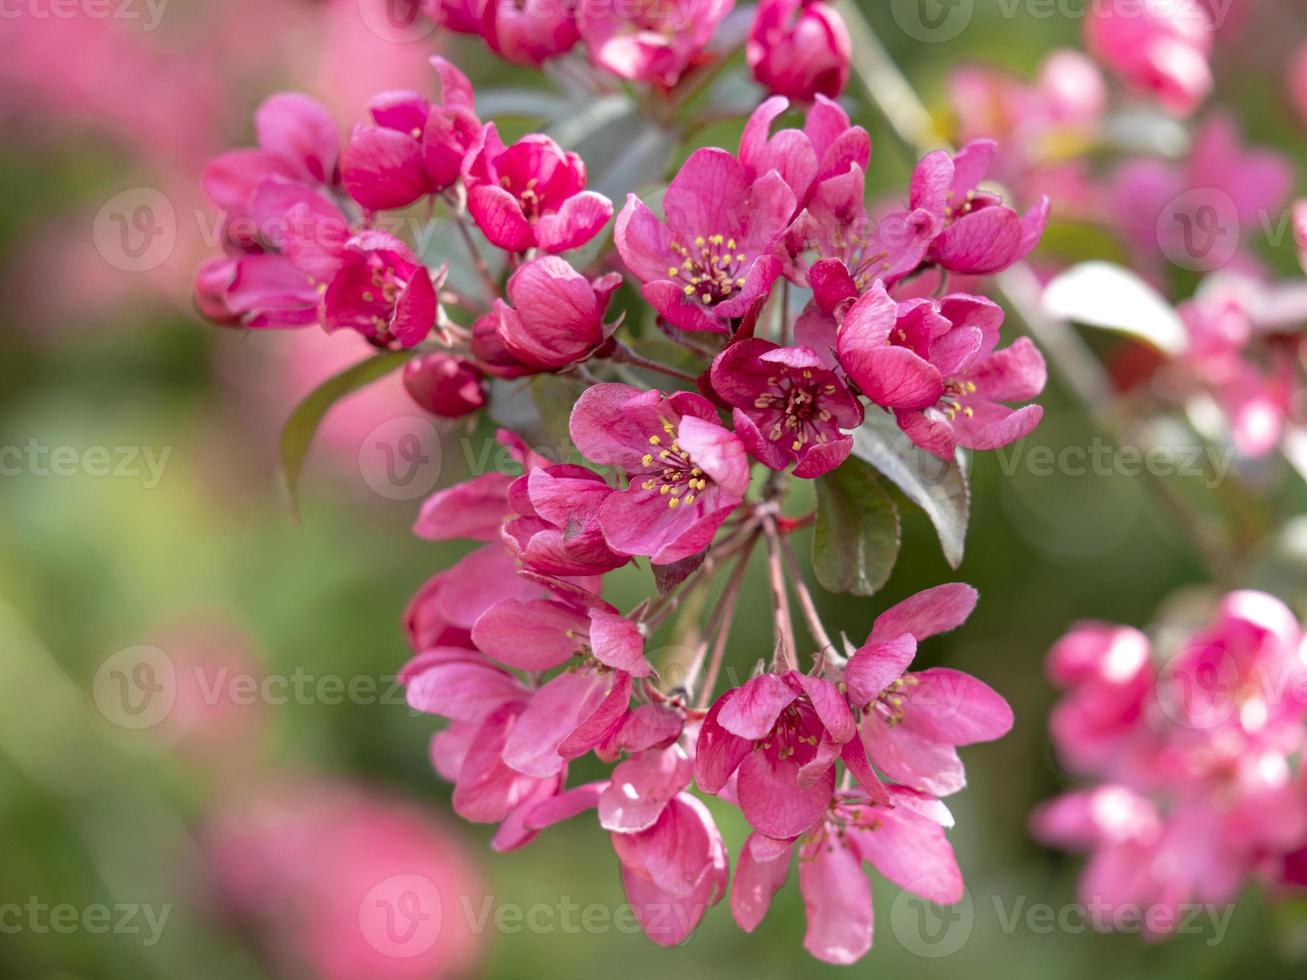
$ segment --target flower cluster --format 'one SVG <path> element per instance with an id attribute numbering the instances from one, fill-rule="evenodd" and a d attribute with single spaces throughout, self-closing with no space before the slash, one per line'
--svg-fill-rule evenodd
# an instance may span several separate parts
<path id="1" fill-rule="evenodd" d="M 1080 882 L 1082 901 L 1106 908 L 1127 905 L 1152 910 L 1143 924 L 1155 936 L 1177 929 L 1185 902 L 1231 903 L 1250 880 L 1301 885 L 1307 834 L 1307 787 L 1301 767 L 1307 720 L 1307 665 L 1302 656 L 1304 633 L 1288 607 L 1266 593 L 1243 591 L 1224 596 L 1211 622 L 1191 632 L 1175 626 L 1156 646 L 1139 630 L 1100 623 L 1081 623 L 1056 643 L 1048 658 L 1048 675 L 1064 692 L 1051 717 L 1050 730 L 1062 764 L 1092 784 L 1043 804 L 1031 818 L 1035 835 L 1052 845 L 1091 852 Z"/>
<path id="2" fill-rule="evenodd" d="M 404 364 L 404 388 L 420 407 L 450 420 L 493 413 L 510 466 L 441 490 L 424 502 L 414 532 L 431 541 L 472 540 L 478 547 L 421 586 L 404 619 L 413 657 L 402 673 L 410 705 L 447 721 L 431 743 L 434 769 L 453 784 L 452 807 L 468 821 L 495 825 L 493 847 L 512 851 L 558 821 L 592 810 L 612 842 L 628 897 L 654 942 L 680 943 L 730 890 L 732 913 L 745 930 L 757 928 L 797 851 L 813 956 L 852 963 L 872 945 L 870 885 L 859 869 L 864 860 L 897 885 L 942 902 L 959 898 L 963 881 L 945 832 L 953 821 L 943 801 L 966 783 L 957 748 L 1002 737 L 1013 723 L 1006 701 L 977 678 L 943 667 L 912 670 L 918 644 L 965 622 L 978 596 L 964 583 L 932 587 L 881 612 L 861 647 L 832 643 L 791 543 L 791 535 L 831 515 L 785 513 L 794 481 L 878 480 L 857 452 L 860 431 L 876 422 L 904 462 L 957 468 L 957 449 L 989 450 L 1025 436 L 1039 421 L 1045 362 L 1028 338 L 1002 346 L 1003 308 L 983 296 L 946 288 L 952 275 L 973 284 L 1024 259 L 1044 231 L 1047 200 L 1018 213 L 985 180 L 997 146 L 987 139 L 924 156 L 901 200 L 869 208 L 864 195 L 871 139 L 830 96 L 844 84 L 840 64 L 812 62 L 806 51 L 815 30 L 847 54 L 847 38 L 827 6 L 764 8 L 749 44 L 749 61 L 778 88 L 812 100 L 798 129 L 782 125 L 789 99 L 772 95 L 746 118 L 737 148 L 695 148 L 656 199 L 629 194 L 605 240 L 614 205 L 588 188 L 585 162 L 546 135 L 531 133 L 506 146 L 495 122 L 478 118 L 469 80 L 438 58 L 441 97 L 388 91 L 342 144 L 324 110 L 302 96 L 277 96 L 258 111 L 259 148 L 221 156 L 205 179 L 223 213 L 225 255 L 204 266 L 196 286 L 200 309 L 222 325 L 350 330 Z M 487 33 L 496 49 L 531 61 L 584 38 L 594 62 L 668 84 L 703 47 L 698 33 L 653 23 L 637 31 L 587 18 L 545 27 L 529 5 L 491 5 L 482 21 L 457 5 L 441 5 L 440 17 Z M 776 632 L 773 658 L 740 675 L 724 659 L 752 555 L 766 551 Z M 545 383 L 569 392 L 567 459 L 531 448 L 543 418 L 504 425 L 501 399 Z M 414 204 L 458 232 L 474 275 L 454 275 L 454 260 L 381 229 Z M 659 629 L 686 626 L 712 589 L 719 598 L 682 663 L 651 653 Z M 737 805 L 754 832 L 732 858 L 703 797 Z M 619 610 L 606 584 L 646 561 L 655 572 L 646 599 Z M 569 785 L 569 769 L 587 756 L 611 767 L 602 779 Z M 805 650 L 789 614 L 794 594 L 812 645 Z M 852 545 L 839 524 L 822 530 L 836 548 Z M 854 547 L 843 560 L 893 562 Z M 848 520 L 870 504 L 851 499 Z"/>

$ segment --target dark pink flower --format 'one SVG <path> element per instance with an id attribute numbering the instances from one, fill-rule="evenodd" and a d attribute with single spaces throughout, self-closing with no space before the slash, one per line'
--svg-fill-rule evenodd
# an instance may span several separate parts
<path id="1" fill-rule="evenodd" d="M 1021 338 L 1003 351 L 996 351 L 1003 310 L 989 300 L 963 294 L 896 304 L 878 284 L 849 307 L 838 330 L 837 347 L 839 362 L 848 375 L 873 402 L 894 409 L 899 425 L 918 446 L 948 460 L 958 445 L 983 450 L 1005 445 L 1028 434 L 1043 416 L 1037 404 L 1014 410 L 1001 403 L 1030 399 L 1041 393 L 1047 376 L 1043 358 L 1028 338 Z"/>
<path id="2" fill-rule="evenodd" d="M 973 140 L 954 156 L 942 150 L 927 154 L 918 164 L 912 176 L 910 192 L 911 208 L 928 210 L 942 222 L 942 230 L 930 246 L 928 259 L 951 272 L 979 275 L 996 273 L 1021 260 L 1038 244 L 1047 220 L 1049 200 L 1042 198 L 1022 216 L 1003 204 L 1000 196 L 978 188 L 989 168 L 997 146 L 993 140 Z"/>
<path id="3" fill-rule="evenodd" d="M 872 890 L 861 864 L 867 862 L 897 886 L 939 905 L 960 901 L 965 885 L 944 830 L 954 822 L 945 804 L 905 787 L 889 786 L 887 800 L 871 800 L 859 793 L 841 792 L 823 819 L 798 841 L 799 883 L 808 916 L 804 948 L 820 961 L 845 965 L 858 961 L 871 947 L 873 935 Z M 756 832 L 747 839 L 739 858 L 731 898 L 731 910 L 736 921 L 747 933 L 755 930 L 768 912 L 773 895 L 785 884 L 796 842 L 774 840 Z"/>
<path id="4" fill-rule="evenodd" d="M 356 128 L 341 158 L 342 177 L 349 195 L 370 211 L 400 208 L 452 186 L 460 176 L 464 157 L 482 129 L 474 111 L 473 90 L 467 77 L 442 58 L 431 59 L 442 83 L 442 100 L 436 104 L 414 91 L 392 91 L 376 96 L 370 107 L 375 125 Z"/>
<path id="5" fill-rule="evenodd" d="M 414 346 L 426 338 L 437 321 L 438 307 L 436 292 L 429 271 L 412 254 L 403 242 L 385 233 L 372 231 L 355 236 L 346 245 L 341 269 L 335 274 L 322 297 L 323 323 L 328 332 L 350 328 L 377 345 Z"/>
<path id="6" fill-rule="evenodd" d="M 863 421 L 863 409 L 838 375 L 826 366 L 809 347 L 781 348 L 768 340 L 746 339 L 727 347 L 712 363 L 711 378 L 713 392 L 733 407 L 734 428 L 750 454 L 774 470 L 782 470 L 797 462 L 795 476 L 814 478 L 840 465 L 852 450 L 852 438 L 842 430 L 856 429 Z"/>
<path id="7" fill-rule="evenodd" d="M 856 169 L 865 172 L 870 160 L 870 137 L 862 127 L 852 125 L 846 112 L 836 103 L 819 94 L 814 104 L 808 109 L 803 130 L 783 129 L 773 134 L 771 128 L 774 122 L 789 106 L 787 98 L 775 96 L 764 101 L 751 115 L 741 136 L 738 157 L 746 169 L 746 179 L 754 180 L 772 170 L 779 172 L 792 189 L 799 207 L 806 205 L 817 188 L 827 181 L 847 175 Z"/>
<path id="8" fill-rule="evenodd" d="M 984 683 L 964 673 L 946 668 L 932 668 L 918 672 L 907 672 L 920 641 L 959 626 L 973 610 L 977 597 L 975 590 L 961 583 L 930 588 L 896 605 L 877 618 L 866 642 L 848 661 L 843 678 L 850 703 L 862 709 L 859 731 L 868 756 L 891 779 L 935 796 L 949 795 L 965 786 L 965 773 L 955 747 L 1001 738 L 1012 727 L 1012 713 L 1005 700 Z"/>
<path id="9" fill-rule="evenodd" d="M 746 818 L 758 832 L 774 838 L 793 838 L 810 829 L 829 808 L 836 786 L 835 762 L 842 760 L 873 797 L 884 798 L 883 788 L 868 764 L 865 751 L 856 738 L 855 721 L 845 697 L 836 685 L 826 679 L 791 671 L 783 675 L 764 673 L 721 696 L 711 707 L 700 729 L 696 750 L 695 779 L 702 792 L 719 793 L 736 774 L 735 795 Z"/>
<path id="10" fill-rule="evenodd" d="M 562 464 L 534 468 L 509 487 L 509 501 L 520 516 L 503 525 L 504 538 L 526 568 L 547 575 L 561 576 L 600 575 L 627 563 L 629 556 L 612 550 L 607 544 L 598 520 L 599 509 L 614 491 L 601 476 L 584 467 Z"/>
<path id="11" fill-rule="evenodd" d="M 608 72 L 631 81 L 650 82 L 669 87 L 675 84 L 706 48 L 719 24 L 733 8 L 735 0 L 687 0 L 683 2 L 622 3 L 612 2 L 583 3 L 579 15 L 579 29 L 593 63 Z"/>
<path id="12" fill-rule="evenodd" d="M 496 299 L 493 310 L 475 330 L 474 353 L 486 360 L 490 372 L 513 374 L 556 370 L 589 358 L 607 341 L 616 324 L 606 326 L 604 319 L 611 296 L 621 283 L 620 273 L 610 273 L 591 281 L 574 270 L 564 259 L 546 255 L 520 266 L 508 280 L 507 291 L 511 305 Z M 493 342 L 487 332 L 493 327 Z M 509 366 L 525 368 L 509 370 Z"/>
<path id="13" fill-rule="evenodd" d="M 493 123 L 487 124 L 466 158 L 463 176 L 468 192 L 468 210 L 489 241 L 498 247 L 519 253 L 535 247 L 553 254 L 576 248 L 591 240 L 612 217 L 612 204 L 607 198 L 586 189 L 586 166 L 577 154 L 563 151 L 550 137 L 532 133 L 506 149 Z"/>
<path id="14" fill-rule="evenodd" d="M 458 356 L 437 352 L 414 358 L 404 366 L 403 383 L 407 392 L 419 406 L 439 417 L 452 419 L 464 417 L 484 407 L 487 399 L 483 375 L 472 362 Z"/>
<path id="15" fill-rule="evenodd" d="M 745 54 L 756 80 L 772 93 L 802 101 L 810 101 L 818 95 L 834 99 L 840 95 L 848 81 L 851 43 L 844 21 L 835 10 L 820 0 L 762 0 L 750 32 Z"/>
<path id="16" fill-rule="evenodd" d="M 782 268 L 775 251 L 779 238 L 793 215 L 796 198 L 781 173 L 772 170 L 752 181 L 747 168 L 727 152 L 714 147 L 695 150 L 672 181 L 663 199 L 666 221 L 660 220 L 636 196 L 631 194 L 616 223 L 615 242 L 626 265 L 644 285 L 642 293 L 668 324 L 683 330 L 728 332 L 733 319 L 742 317 L 765 298 Z"/>
<path id="17" fill-rule="evenodd" d="M 1178 115 L 1187 115 L 1199 105 L 1211 90 L 1212 76 L 1208 60 L 1214 31 L 1208 12 L 1199 4 L 1178 0 L 1109 0 L 1094 6 L 1085 21 L 1084 34 L 1086 48 L 1120 76 L 1132 88 L 1154 95 L 1162 106 Z"/>
<path id="18" fill-rule="evenodd" d="M 618 468 L 628 474 L 628 488 L 610 495 L 601 505 L 597 517 L 609 546 L 619 553 L 648 556 L 657 564 L 667 564 L 695 555 L 708 546 L 723 521 L 740 504 L 749 483 L 748 456 L 738 437 L 721 426 L 717 412 L 705 398 L 688 392 L 677 392 L 669 396 L 657 391 L 641 391 L 624 384 L 594 384 L 581 395 L 571 413 L 570 430 L 573 443 L 590 461 Z"/>
<path id="19" fill-rule="evenodd" d="M 565 0 L 485 0 L 486 10 L 482 32 L 492 50 L 511 61 L 538 67 L 547 60 L 570 51 L 580 38 L 576 20 L 574 4 Z"/>
<path id="20" fill-rule="evenodd" d="M 485 21 L 486 0 L 420 0 L 423 9 L 427 16 L 438 25 L 452 32 L 478 36 L 482 34 Z"/>

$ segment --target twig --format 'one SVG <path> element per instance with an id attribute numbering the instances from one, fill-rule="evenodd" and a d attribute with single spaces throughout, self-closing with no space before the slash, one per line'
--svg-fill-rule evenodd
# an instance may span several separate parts
<path id="1" fill-rule="evenodd" d="M 769 574 L 773 600 L 777 638 L 777 643 L 772 667 L 779 673 L 795 669 L 796 661 L 795 653 L 796 647 L 780 542 L 780 535 L 773 517 L 769 514 L 762 522 L 767 541 Z"/>
<path id="2" fill-rule="evenodd" d="M 839 658 L 839 652 L 824 627 L 810 590 L 803 576 L 802 571 L 790 545 L 788 538 L 781 538 L 781 547 L 784 559 L 794 582 L 798 600 L 810 632 L 819 646 L 819 651 L 815 658 L 817 669 L 821 669 L 827 660 Z"/>
<path id="3" fill-rule="evenodd" d="M 609 358 L 615 362 L 659 373 L 691 383 L 697 383 L 697 376 L 654 360 L 646 358 L 619 341 Z"/>

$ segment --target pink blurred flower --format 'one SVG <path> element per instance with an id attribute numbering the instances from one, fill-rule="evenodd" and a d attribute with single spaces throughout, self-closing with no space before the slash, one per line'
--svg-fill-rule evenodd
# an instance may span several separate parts
<path id="1" fill-rule="evenodd" d="M 848 82 L 851 44 L 847 29 L 840 14 L 821 0 L 762 0 L 750 31 L 746 54 L 755 79 L 772 93 L 801 101 L 811 101 L 817 94 L 837 99 Z"/>
<path id="2" fill-rule="evenodd" d="M 461 841 L 417 806 L 347 784 L 284 781 L 275 789 L 257 789 L 239 794 L 239 803 L 210 814 L 201 841 L 218 900 L 228 912 L 251 927 L 278 973 L 350 980 L 363 976 L 392 980 L 463 976 L 478 963 L 482 941 L 464 909 L 479 903 L 485 888 L 480 874 Z"/>
<path id="3" fill-rule="evenodd" d="M 581 395 L 572 411 L 570 430 L 573 443 L 589 460 L 625 471 L 629 486 L 605 499 L 597 514 L 609 547 L 625 554 L 649 556 L 655 564 L 668 564 L 696 554 L 708 546 L 723 521 L 739 505 L 750 482 L 747 455 L 738 437 L 720 426 L 718 412 L 702 396 L 682 391 L 669 396 L 657 391 L 640 391 L 627 385 L 607 383 L 592 386 Z"/>
<path id="4" fill-rule="evenodd" d="M 574 4 L 565 0 L 484 0 L 486 9 L 483 26 L 483 33 L 492 50 L 511 61 L 538 67 L 547 60 L 569 52 L 580 39 Z"/>
<path id="5" fill-rule="evenodd" d="M 665 221 L 659 219 L 632 193 L 616 222 L 615 241 L 624 263 L 644 285 L 642 295 L 671 326 L 686 330 L 728 332 L 732 320 L 743 316 L 766 298 L 782 268 L 774 249 L 794 213 L 795 196 L 781 174 L 774 169 L 751 181 L 747 168 L 724 150 L 706 147 L 692 153 L 664 194 Z"/>
<path id="6" fill-rule="evenodd" d="M 1095 4 L 1085 22 L 1084 34 L 1086 47 L 1134 89 L 1154 96 L 1163 107 L 1181 116 L 1190 113 L 1205 99 L 1212 85 L 1211 71 L 1207 59 L 1211 51 L 1213 28 L 1208 12 L 1200 5 L 1184 0 L 1110 0 L 1105 3 Z"/>
<path id="7" fill-rule="evenodd" d="M 711 381 L 714 393 L 732 406 L 734 428 L 750 454 L 774 470 L 783 470 L 796 463 L 795 476 L 814 478 L 840 465 L 852 450 L 852 437 L 841 430 L 856 429 L 863 421 L 863 408 L 835 372 L 829 369 L 811 349 L 804 347 L 781 348 L 769 341 L 753 338 L 730 345 L 712 362 Z"/>
<path id="8" fill-rule="evenodd" d="M 735 0 L 686 0 L 682 3 L 663 0 L 641 4 L 627 4 L 611 0 L 582 4 L 579 19 L 579 31 L 586 43 L 591 61 L 598 67 L 630 81 L 650 82 L 672 87 L 703 53 L 719 24 L 733 8 Z"/>

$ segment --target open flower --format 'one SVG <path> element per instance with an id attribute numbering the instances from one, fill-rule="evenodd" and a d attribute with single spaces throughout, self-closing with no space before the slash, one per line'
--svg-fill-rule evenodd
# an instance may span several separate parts
<path id="1" fill-rule="evenodd" d="M 844 21 L 834 9 L 820 0 L 764 0 L 759 5 L 746 48 L 747 59 L 756 80 L 774 94 L 808 102 L 818 95 L 836 99 L 840 95 L 848 81 L 851 43 Z"/>
<path id="2" fill-rule="evenodd" d="M 629 270 L 644 283 L 643 295 L 669 324 L 682 330 L 728 332 L 731 322 L 765 299 L 782 268 L 774 249 L 793 214 L 796 198 L 782 175 L 774 169 L 752 181 L 744 164 L 718 147 L 695 150 L 672 181 L 664 197 L 665 221 L 659 219 L 636 196 L 631 194 L 616 223 L 615 243 Z"/>
<path id="3" fill-rule="evenodd" d="M 356 236 L 347 243 L 343 256 L 343 264 L 322 295 L 323 323 L 328 332 L 351 328 L 379 346 L 395 344 L 403 348 L 413 347 L 427 337 L 437 320 L 438 309 L 436 292 L 429 272 L 401 240 L 382 232 L 370 231 Z"/>
<path id="4" fill-rule="evenodd" d="M 769 98 L 752 112 L 740 139 L 738 158 L 745 167 L 748 179 L 753 180 L 771 170 L 777 170 L 790 186 L 800 207 L 804 206 L 823 183 L 848 174 L 857 167 L 865 172 L 870 160 L 871 147 L 869 135 L 863 127 L 852 125 L 846 112 L 838 104 L 822 95 L 818 95 L 813 105 L 808 109 L 803 130 L 786 129 L 771 133 L 772 124 L 789 106 L 788 100 L 780 95 Z"/>
<path id="5" fill-rule="evenodd" d="M 948 271 L 977 275 L 996 273 L 1021 260 L 1037 245 L 1047 221 L 1048 199 L 1043 197 L 1023 215 L 1004 205 L 1000 196 L 979 187 L 989 169 L 997 145 L 991 140 L 973 140 L 954 156 L 941 150 L 926 155 L 915 168 L 911 182 L 911 208 L 928 210 L 942 221 L 942 229 L 931 245 L 928 258 Z"/>
<path id="6" fill-rule="evenodd" d="M 719 793 L 736 774 L 735 795 L 746 818 L 757 831 L 773 838 L 791 839 L 813 827 L 830 805 L 836 786 L 835 763 L 842 759 L 871 795 L 884 800 L 884 791 L 867 762 L 865 751 L 855 737 L 854 719 L 844 695 L 831 681 L 791 670 L 783 675 L 765 673 L 726 693 L 715 702 L 702 723 L 696 749 L 695 780 L 703 792 Z"/>
<path id="7" fill-rule="evenodd" d="M 686 2 L 582 3 L 578 23 L 592 62 L 598 67 L 630 81 L 651 82 L 668 87 L 675 85 L 706 48 L 719 24 L 733 8 L 735 0 L 684 0 Z"/>
<path id="8" fill-rule="evenodd" d="M 493 122 L 486 126 L 467 155 L 463 175 L 468 191 L 468 210 L 489 241 L 502 249 L 518 252 L 537 247 L 552 254 L 579 247 L 592 239 L 612 216 L 612 203 L 602 195 L 586 190 L 586 166 L 577 154 L 563 151 L 550 137 L 532 133 L 506 149 Z"/>
<path id="9" fill-rule="evenodd" d="M 562 368 L 590 357 L 607 341 L 613 327 L 603 322 L 612 293 L 621 285 L 621 274 L 610 273 L 590 282 L 561 258 L 546 255 L 520 266 L 510 278 L 506 288 L 512 305 L 497 299 L 493 309 L 475 328 L 474 352 L 483 357 L 491 374 L 514 375 Z"/>
<path id="10" fill-rule="evenodd" d="M 921 640 L 960 626 L 974 607 L 978 594 L 969 586 L 957 583 L 924 590 L 879 615 L 865 644 L 848 660 L 843 677 L 850 703 L 861 708 L 860 737 L 873 764 L 895 781 L 935 796 L 949 795 L 965 786 L 965 773 L 955 747 L 1000 738 L 1012 727 L 1013 715 L 1005 700 L 985 684 L 967 674 L 947 668 L 932 668 L 918 672 L 906 672 Z"/>
<path id="11" fill-rule="evenodd" d="M 872 946 L 873 920 L 871 885 L 860 865 L 867 862 L 894 884 L 931 902 L 951 905 L 963 896 L 963 880 L 944 830 L 954 822 L 943 803 L 904 787 L 889 786 L 887 800 L 875 801 L 858 792 L 841 792 L 822 820 L 796 842 L 799 854 L 799 883 L 808 917 L 804 946 L 818 960 L 845 965 L 859 960 Z M 731 896 L 731 910 L 736 921 L 747 933 L 755 930 L 768 912 L 773 895 L 785 884 L 796 841 L 774 840 L 755 832 L 746 842 L 740 856 Z"/>
<path id="12" fill-rule="evenodd" d="M 753 338 L 729 346 L 712 362 L 711 379 L 714 392 L 732 406 L 735 430 L 750 453 L 772 469 L 782 470 L 797 462 L 794 475 L 812 479 L 839 466 L 851 453 L 853 439 L 842 430 L 854 429 L 864 421 L 862 407 L 835 371 L 828 369 L 815 352 L 805 347 L 781 348 L 769 341 Z"/>
<path id="13" fill-rule="evenodd" d="M 442 83 L 442 100 L 436 104 L 414 91 L 390 91 L 377 96 L 369 106 L 375 125 L 357 127 L 341 158 L 342 177 L 349 195 L 370 211 L 400 208 L 451 186 L 458 180 L 464 157 L 482 128 L 474 112 L 473 90 L 468 78 L 441 57 L 431 59 Z"/>
<path id="14" fill-rule="evenodd" d="M 596 463 L 614 466 L 628 474 L 628 488 L 610 495 L 599 508 L 598 519 L 610 548 L 621 553 L 649 556 L 655 564 L 668 564 L 699 553 L 711 542 L 722 522 L 741 503 L 749 481 L 747 454 L 738 437 L 721 426 L 716 410 L 705 398 L 685 391 L 667 395 L 658 391 L 642 391 L 626 385 L 606 383 L 592 386 L 578 399 L 569 422 L 572 441 L 584 456 Z"/>

